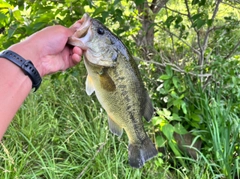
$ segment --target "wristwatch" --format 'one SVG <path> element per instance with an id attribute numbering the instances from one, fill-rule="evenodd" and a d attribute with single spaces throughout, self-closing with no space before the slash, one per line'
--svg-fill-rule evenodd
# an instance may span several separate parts
<path id="1" fill-rule="evenodd" d="M 25 75 L 29 76 L 32 82 L 32 88 L 35 88 L 34 92 L 38 89 L 42 81 L 42 79 L 39 73 L 30 60 L 26 60 L 22 57 L 16 53 L 10 50 L 5 50 L 1 52 L 0 53 L 0 57 L 7 59 L 16 65 L 21 68 Z"/>

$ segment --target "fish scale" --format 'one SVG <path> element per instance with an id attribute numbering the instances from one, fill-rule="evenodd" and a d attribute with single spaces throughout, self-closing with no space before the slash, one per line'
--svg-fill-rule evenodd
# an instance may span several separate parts
<path id="1" fill-rule="evenodd" d="M 102 24 L 98 21 L 85 14 L 81 20 L 82 25 L 73 36 L 69 38 L 68 43 L 75 46 L 78 46 L 83 49 L 84 63 L 88 73 L 86 84 L 86 91 L 89 96 L 94 92 L 103 108 L 104 108 L 108 115 L 108 122 L 110 131 L 117 136 L 121 136 L 124 130 L 128 136 L 129 142 L 128 149 L 129 159 L 128 157 L 129 163 L 132 167 L 139 168 L 143 166 L 145 162 L 157 155 L 157 151 L 154 145 L 146 133 L 144 129 L 142 118 L 143 117 L 149 122 L 151 119 L 153 112 L 153 107 L 151 101 L 143 83 L 136 63 L 121 40 Z"/>
<path id="2" fill-rule="evenodd" d="M 140 88 L 140 83 L 132 84 L 132 82 L 134 82 L 137 80 L 130 80 L 132 85 L 127 86 L 126 81 L 130 78 L 126 76 L 132 73 L 131 67 L 129 73 L 126 73 L 126 69 L 129 69 L 129 65 L 131 65 L 125 60 L 118 62 L 118 67 L 120 68 L 109 68 L 107 72 L 112 79 L 112 81 L 115 81 L 117 85 L 116 92 L 114 95 L 112 95 L 106 91 L 101 93 L 102 97 L 103 96 L 105 92 L 106 98 L 113 98 L 111 99 L 117 98 L 120 103 L 116 106 L 122 106 L 123 109 L 124 107 L 125 114 L 120 119 L 113 122 L 118 123 L 124 125 L 124 127 L 128 133 L 127 127 L 130 126 L 135 129 L 127 136 L 133 136 L 134 134 L 134 137 L 130 137 L 136 139 L 132 141 L 138 141 L 138 143 L 140 143 L 147 137 L 142 127 L 143 125 L 141 119 L 140 121 L 142 115 L 139 113 L 140 109 L 139 100 L 142 99 L 138 97 L 138 94 L 142 92 L 138 92 L 136 91 L 144 88 Z M 115 111 L 115 108 L 109 110 L 109 113 L 112 113 L 112 111 Z M 111 102 L 110 101 L 109 106 L 113 106 Z M 136 97 L 135 99 L 133 96 L 134 94 Z M 123 124 L 127 122 L 126 126 Z M 123 92 L 124 93 L 126 94 L 122 96 Z M 121 70 L 125 68 L 125 71 Z M 123 67 L 120 66 L 123 65 Z M 137 76 L 134 77 L 137 78 Z M 129 96 L 132 95 L 132 97 Z M 123 79 L 121 80 L 118 79 Z M 140 123 L 141 125 L 138 124 Z"/>

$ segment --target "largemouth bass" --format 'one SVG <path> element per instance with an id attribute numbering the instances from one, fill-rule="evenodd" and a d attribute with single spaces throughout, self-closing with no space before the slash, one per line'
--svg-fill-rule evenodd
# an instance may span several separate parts
<path id="1" fill-rule="evenodd" d="M 94 91 L 100 103 L 107 113 L 110 131 L 117 136 L 121 136 L 124 128 L 129 140 L 128 152 L 129 156 L 129 163 L 132 167 L 139 168 L 143 166 L 145 162 L 156 156 L 158 152 L 150 139 L 144 130 L 142 118 L 143 117 L 149 122 L 151 119 L 153 112 L 153 107 L 151 101 L 142 81 L 138 68 L 136 63 L 125 46 L 118 37 L 114 35 L 111 31 L 97 20 L 92 18 L 86 14 L 85 14 L 79 22 L 83 25 L 69 38 L 68 43 L 74 46 L 77 46 L 83 49 L 84 61 L 88 74 L 86 82 L 86 92 L 90 96 Z"/>

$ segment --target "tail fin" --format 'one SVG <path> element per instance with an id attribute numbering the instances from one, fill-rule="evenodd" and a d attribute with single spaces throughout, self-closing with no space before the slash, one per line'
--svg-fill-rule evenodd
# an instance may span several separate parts
<path id="1" fill-rule="evenodd" d="M 128 150 L 129 156 L 129 162 L 130 166 L 134 167 L 135 168 L 141 168 L 144 164 L 144 163 L 152 158 L 158 154 L 157 150 L 156 149 L 151 140 L 147 137 L 142 143 L 141 145 L 137 144 L 129 144 Z"/>

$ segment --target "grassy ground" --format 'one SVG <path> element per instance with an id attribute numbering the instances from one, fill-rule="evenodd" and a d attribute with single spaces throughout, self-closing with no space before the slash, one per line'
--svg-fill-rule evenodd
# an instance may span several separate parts
<path id="1" fill-rule="evenodd" d="M 85 74 L 83 66 L 80 66 L 78 70 L 73 70 L 74 73 L 55 75 L 52 78 L 46 77 L 41 87 L 37 92 L 30 95 L 22 106 L 0 144 L 0 179 L 16 179 L 45 178 L 49 179 L 90 178 L 112 179 L 117 178 L 135 179 L 140 178 L 152 179 L 153 178 L 205 179 L 212 178 L 226 178 L 223 170 L 227 171 L 229 166 L 238 168 L 237 172 L 239 171 L 239 154 L 235 154 L 236 159 L 234 163 L 225 164 L 229 158 L 224 159 L 232 154 L 219 149 L 218 145 L 222 145 L 222 137 L 217 129 L 223 126 L 219 123 L 213 123 L 217 120 L 209 121 L 209 126 L 213 127 L 207 130 L 211 131 L 209 140 L 212 141 L 211 137 L 214 137 L 213 148 L 209 149 L 209 156 L 205 155 L 199 152 L 200 157 L 196 160 L 186 157 L 182 158 L 187 167 L 183 167 L 175 164 L 178 159 L 174 158 L 174 162 L 168 161 L 168 156 L 159 154 L 159 157 L 147 162 L 145 166 L 141 169 L 134 169 L 129 166 L 127 148 L 128 142 L 125 134 L 120 139 L 110 133 L 108 129 L 107 120 L 107 116 L 95 98 L 95 97 L 88 97 L 85 92 L 85 77 L 79 74 Z M 226 119 L 227 112 L 223 113 L 220 109 L 216 108 L 217 114 L 209 113 L 211 120 L 213 116 L 222 115 L 222 119 Z M 213 160 L 216 152 L 220 162 Z M 199 102 L 199 105 L 204 107 L 206 104 Z M 226 137 L 224 145 L 227 145 L 227 139 Z M 236 147 L 228 145 L 224 147 Z M 236 172 L 235 177 L 240 175 Z M 225 133 L 230 132 L 225 129 Z M 208 110 L 204 111 L 207 115 Z M 228 136 L 233 134 L 225 134 Z M 238 132 L 239 128 L 235 130 Z"/>
<path id="2" fill-rule="evenodd" d="M 106 115 L 98 103 L 93 101 L 94 98 L 88 97 L 85 92 L 84 81 L 84 77 L 77 77 L 72 76 L 77 74 L 70 75 L 65 79 L 66 75 L 55 75 L 53 81 L 49 77 L 45 78 L 41 88 L 36 93 L 32 93 L 27 99 L 19 111 L 4 137 L 0 149 L 0 167 L 1 178 L 9 179 L 14 178 L 91 178 L 136 178 L 140 176 L 150 176 L 147 174 L 151 169 L 151 162 L 147 166 L 144 170 L 137 170 L 130 168 L 128 164 L 127 139 L 125 135 L 121 140 L 109 133 Z M 60 85 L 60 81 L 65 83 Z"/>

